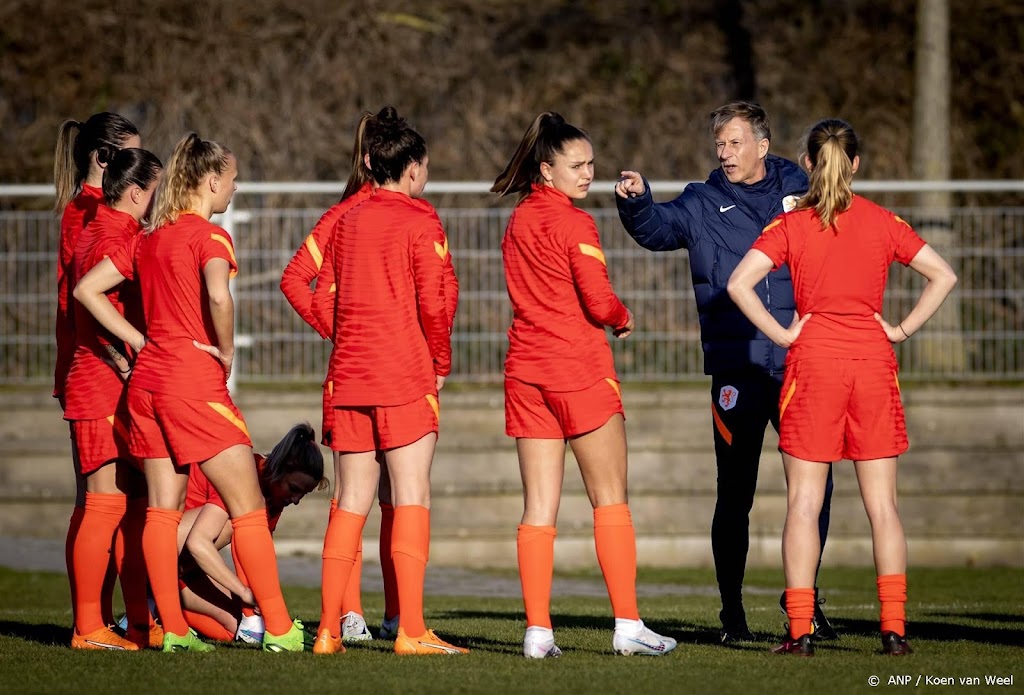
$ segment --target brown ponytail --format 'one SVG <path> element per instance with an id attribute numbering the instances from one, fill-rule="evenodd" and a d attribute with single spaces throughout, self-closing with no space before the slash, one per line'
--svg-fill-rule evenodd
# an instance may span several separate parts
<path id="1" fill-rule="evenodd" d="M 519 145 L 505 169 L 495 180 L 490 191 L 503 197 L 513 193 L 518 194 L 520 201 L 530 194 L 532 184 L 544 182 L 539 169 L 542 162 L 552 163 L 555 155 L 561 153 L 566 143 L 577 140 L 591 141 L 588 134 L 583 130 L 566 122 L 560 114 L 552 112 L 543 112 L 536 117 L 525 133 Z"/>
<path id="2" fill-rule="evenodd" d="M 91 164 L 91 155 L 96 152 L 98 161 L 104 164 L 109 163 L 130 137 L 139 135 L 138 130 L 131 122 L 118 114 L 103 112 L 92 115 L 85 123 L 69 119 L 60 126 L 55 152 L 54 179 L 56 189 L 55 212 L 59 215 L 80 191 L 82 184 L 88 175 Z"/>
<path id="3" fill-rule="evenodd" d="M 371 171 L 366 167 L 364 159 L 368 151 L 369 136 L 367 130 L 372 128 L 376 121 L 376 117 L 371 112 L 364 112 L 361 116 L 357 128 L 353 148 L 351 171 L 344 192 L 340 200 L 344 200 L 356 193 L 366 183 L 372 179 Z"/>

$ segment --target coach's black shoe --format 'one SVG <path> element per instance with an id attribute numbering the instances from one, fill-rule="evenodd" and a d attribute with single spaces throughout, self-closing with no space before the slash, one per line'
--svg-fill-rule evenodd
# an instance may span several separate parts
<path id="1" fill-rule="evenodd" d="M 893 632 L 886 632 L 881 635 L 882 648 L 883 654 L 893 656 L 904 656 L 913 653 L 913 651 L 905 636 L 901 636 Z"/>
<path id="2" fill-rule="evenodd" d="M 754 637 L 747 626 L 745 615 L 742 605 L 737 608 L 731 608 L 720 610 L 720 619 L 722 623 L 722 627 L 720 631 L 720 643 L 723 645 L 729 645 L 737 643 L 753 641 Z"/>
<path id="3" fill-rule="evenodd" d="M 815 587 L 815 608 L 812 620 L 812 635 L 814 639 L 823 640 L 836 640 L 840 638 L 838 634 L 825 615 L 821 607 L 826 602 L 826 598 L 818 598 L 818 589 Z M 779 606 L 784 614 L 786 613 L 786 607 L 785 592 L 783 592 L 780 598 Z"/>
<path id="4" fill-rule="evenodd" d="M 806 634 L 798 638 L 789 637 L 787 632 L 787 636 L 781 644 L 771 650 L 776 654 L 789 654 L 799 656 L 809 657 L 814 656 L 815 651 L 814 646 L 814 642 L 810 634 Z"/>

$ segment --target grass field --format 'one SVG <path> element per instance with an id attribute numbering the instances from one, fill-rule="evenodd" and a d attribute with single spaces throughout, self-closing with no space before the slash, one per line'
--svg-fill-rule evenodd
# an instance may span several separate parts
<path id="1" fill-rule="evenodd" d="M 748 572 L 748 621 L 761 641 L 732 650 L 717 645 L 717 602 L 710 570 L 641 571 L 640 581 L 679 585 L 683 595 L 641 599 L 641 612 L 652 627 L 677 638 L 681 646 L 666 658 L 616 657 L 610 653 L 610 617 L 606 599 L 557 596 L 553 603 L 554 629 L 565 655 L 559 660 L 527 661 L 519 655 L 523 622 L 519 600 L 473 597 L 427 597 L 428 623 L 444 636 L 473 650 L 468 657 L 395 657 L 390 642 L 374 641 L 332 658 L 306 654 L 270 655 L 251 648 L 226 646 L 211 654 L 73 652 L 66 646 L 70 638 L 66 579 L 60 574 L 19 572 L 0 569 L 0 693 L 204 693 L 429 692 L 545 693 L 549 692 L 674 693 L 821 693 L 887 691 L 917 686 L 962 691 L 973 689 L 958 679 L 991 676 L 1014 676 L 1012 691 L 1024 686 L 1024 571 L 1013 569 L 917 569 L 909 575 L 911 638 L 916 653 L 902 660 L 881 656 L 877 634 L 877 608 L 872 571 L 864 569 L 824 569 L 821 583 L 829 600 L 825 607 L 843 639 L 820 645 L 815 659 L 778 656 L 767 652 L 781 634 L 783 619 L 776 604 L 782 577 L 779 571 Z M 314 622 L 319 616 L 319 594 L 316 590 L 288 587 L 285 592 L 291 611 Z M 379 622 L 383 596 L 367 593 L 363 605 L 371 625 Z M 890 676 L 912 676 L 908 685 L 890 684 Z M 939 686 L 926 678 L 954 678 L 953 684 Z M 871 675 L 881 679 L 878 688 L 868 686 Z"/>

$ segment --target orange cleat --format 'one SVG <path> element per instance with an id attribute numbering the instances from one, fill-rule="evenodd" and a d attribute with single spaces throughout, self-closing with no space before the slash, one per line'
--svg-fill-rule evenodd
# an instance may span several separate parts
<path id="1" fill-rule="evenodd" d="M 404 629 L 400 627 L 395 641 L 394 652 L 400 655 L 436 655 L 441 654 L 454 655 L 469 654 L 469 649 L 457 647 L 438 638 L 432 630 L 428 630 L 423 635 L 416 638 L 410 638 L 405 634 Z"/>
<path id="2" fill-rule="evenodd" d="M 331 636 L 329 628 L 321 628 L 318 632 L 316 639 L 313 646 L 313 653 L 322 655 L 343 653 L 347 650 L 342 643 L 342 639 L 340 635 L 336 638 Z"/>
<path id="3" fill-rule="evenodd" d="M 160 625 L 155 623 L 146 631 L 136 628 L 133 626 L 128 628 L 126 634 L 126 638 L 133 643 L 140 649 L 162 649 L 163 643 L 164 631 Z"/>
<path id="4" fill-rule="evenodd" d="M 71 649 L 96 650 L 136 651 L 140 648 L 131 641 L 119 635 L 107 627 L 102 627 L 86 635 L 80 635 L 74 630 L 71 642 Z"/>

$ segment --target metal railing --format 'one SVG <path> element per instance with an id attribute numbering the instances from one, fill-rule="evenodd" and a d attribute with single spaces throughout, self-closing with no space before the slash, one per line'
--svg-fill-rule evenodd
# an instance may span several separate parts
<path id="1" fill-rule="evenodd" d="M 961 279 L 951 299 L 953 323 L 927 327 L 898 350 L 904 376 L 918 380 L 1024 380 L 1024 207 L 1003 208 L 955 208 L 942 212 L 955 241 L 941 252 L 955 266 Z M 242 184 L 234 206 L 218 220 L 234 238 L 240 269 L 234 288 L 240 349 L 235 368 L 239 383 L 319 383 L 323 378 L 329 348 L 292 310 L 277 287 L 284 267 L 322 213 L 324 208 L 243 208 L 246 194 L 338 194 L 343 184 L 262 184 Z M 612 342 L 621 379 L 650 382 L 699 380 L 703 374 L 700 336 L 686 252 L 652 253 L 638 247 L 621 228 L 615 209 L 593 208 L 615 290 L 636 315 L 638 328 L 628 340 Z M 55 353 L 53 342 L 55 261 L 59 226 L 51 212 L 0 212 L 0 307 L 3 311 L 0 338 L 0 385 L 50 384 Z M 438 209 L 449 240 L 462 291 L 453 337 L 455 382 L 500 382 L 510 310 L 504 285 L 500 244 L 510 208 L 446 208 Z M 861 182 L 857 191 L 1024 191 L 1024 182 Z M 921 289 L 917 275 L 897 265 L 892 268 L 886 299 L 886 317 L 904 317 Z M 430 183 L 428 194 L 483 193 L 487 183 Z M 0 186 L 0 197 L 53 195 L 50 186 Z M 909 221 L 934 219 L 933 211 L 910 208 L 898 210 Z M 685 182 L 651 182 L 658 195 L 683 189 Z M 611 191 L 612 182 L 595 184 L 596 192 Z"/>

